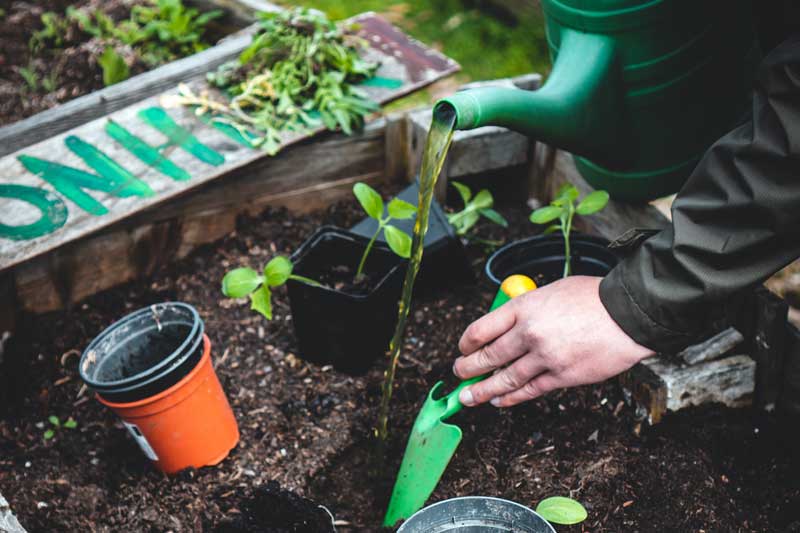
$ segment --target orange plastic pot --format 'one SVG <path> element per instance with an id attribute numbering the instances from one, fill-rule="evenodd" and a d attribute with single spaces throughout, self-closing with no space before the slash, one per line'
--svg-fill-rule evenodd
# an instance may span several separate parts
<path id="1" fill-rule="evenodd" d="M 198 365 L 176 384 L 153 396 L 129 403 L 115 403 L 96 395 L 99 401 L 113 410 L 123 421 L 147 457 L 163 472 L 174 473 L 189 467 L 198 467 L 214 465 L 222 461 L 239 442 L 239 430 L 231 408 L 211 363 L 209 338 L 203 334 L 204 351 Z"/>

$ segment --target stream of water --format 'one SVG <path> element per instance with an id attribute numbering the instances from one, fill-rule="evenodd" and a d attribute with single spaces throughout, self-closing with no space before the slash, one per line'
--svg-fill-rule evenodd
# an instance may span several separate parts
<path id="1" fill-rule="evenodd" d="M 388 415 L 395 373 L 407 318 L 409 311 L 415 280 L 422 260 L 424 237 L 427 232 L 430 208 L 436 184 L 453 137 L 456 115 L 452 107 L 446 105 L 435 107 L 425 147 L 420 171 L 418 209 L 414 227 L 411 252 L 398 308 L 398 318 L 389 349 L 390 353 L 389 364 L 385 372 L 377 431 L 378 436 L 383 442 L 388 434 Z"/>

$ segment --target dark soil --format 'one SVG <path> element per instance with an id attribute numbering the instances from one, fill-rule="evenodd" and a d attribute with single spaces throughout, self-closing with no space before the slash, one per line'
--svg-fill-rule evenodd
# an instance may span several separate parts
<path id="1" fill-rule="evenodd" d="M 93 11 L 98 9 L 117 22 L 128 18 L 133 5 L 146 3 L 146 0 L 40 0 L 33 2 L 16 0 L 6 1 L 0 3 L 0 126 L 14 122 L 104 87 L 101 68 L 97 61 L 108 44 L 81 31 L 77 23 L 70 22 L 61 36 L 61 44 L 49 39 L 37 47 L 31 45 L 31 39 L 35 32 L 44 28 L 41 18 L 43 13 L 52 12 L 63 16 L 68 6 Z M 147 71 L 148 67 L 129 46 L 115 49 L 126 60 L 131 76 Z M 25 79 L 23 75 L 25 68 L 33 73 L 34 82 Z"/>
<path id="2" fill-rule="evenodd" d="M 303 362 L 297 352 L 285 290 L 276 290 L 272 322 L 250 311 L 248 302 L 220 298 L 219 281 L 226 270 L 243 264 L 258 268 L 277 253 L 288 254 L 322 222 L 349 228 L 358 218 L 357 206 L 350 204 L 310 216 L 294 217 L 278 210 L 242 222 L 238 232 L 145 279 L 96 295 L 69 312 L 27 318 L 20 331 L 6 342 L 0 374 L 0 489 L 29 531 L 324 531 L 330 520 L 316 505 L 324 505 L 336 518 L 338 531 L 377 531 L 410 426 L 425 394 L 439 378 L 455 384 L 450 371 L 458 339 L 465 326 L 487 310 L 495 291 L 481 274 L 486 255 L 480 247 L 469 248 L 478 284 L 419 296 L 413 304 L 393 402 L 386 474 L 376 477 L 370 461 L 382 370 L 380 361 L 365 377 L 352 377 Z M 709 406 L 671 415 L 653 429 L 640 424 L 617 384 L 611 383 L 562 391 L 512 409 L 479 408 L 461 411 L 455 421 L 464 429 L 464 440 L 431 500 L 461 495 L 499 496 L 533 507 L 543 498 L 555 495 L 573 496 L 586 506 L 590 518 L 583 524 L 558 531 L 800 531 L 800 487 L 794 462 L 798 440 L 785 436 L 782 429 L 798 427 L 798 421 L 754 420 L 751 411 Z M 242 438 L 237 448 L 219 465 L 168 477 L 154 470 L 113 414 L 83 391 L 77 369 L 78 353 L 108 324 L 135 309 L 163 300 L 184 300 L 198 308 L 211 339 L 216 368 L 239 422 Z M 507 240 L 535 232 L 526 219 L 527 209 L 500 208 L 511 224 L 509 231 L 482 225 L 481 238 Z M 79 427 L 59 430 L 53 439 L 43 440 L 47 415 L 76 418 Z"/>
<path id="3" fill-rule="evenodd" d="M 324 285 L 347 294 L 355 295 L 366 294 L 372 291 L 375 287 L 385 276 L 386 272 L 370 272 L 365 269 L 357 278 L 355 274 L 357 269 L 351 265 L 332 265 L 320 274 L 318 281 Z"/>

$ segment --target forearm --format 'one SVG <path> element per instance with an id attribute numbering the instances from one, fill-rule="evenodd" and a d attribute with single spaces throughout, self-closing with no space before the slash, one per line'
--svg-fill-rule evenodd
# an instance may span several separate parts
<path id="1" fill-rule="evenodd" d="M 672 210 L 672 226 L 646 241 L 639 250 L 623 261 L 601 284 L 600 292 L 603 303 L 616 322 L 638 343 L 658 351 L 673 350 L 689 344 L 708 327 L 712 309 L 744 289 L 759 283 L 800 255 L 800 38 L 795 37 L 776 49 L 764 62 L 756 83 L 752 119 L 718 141 L 706 154 L 675 200 Z"/>

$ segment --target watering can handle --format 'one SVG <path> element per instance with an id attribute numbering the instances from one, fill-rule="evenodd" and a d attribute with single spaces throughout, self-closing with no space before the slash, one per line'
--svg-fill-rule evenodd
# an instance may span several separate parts
<path id="1" fill-rule="evenodd" d="M 512 275 L 505 279 L 497 293 L 490 309 L 491 312 L 510 300 L 526 292 L 536 289 L 537 287 L 534 281 L 528 277 L 523 275 Z M 461 382 L 455 389 L 444 397 L 446 401 L 446 408 L 440 419 L 444 420 L 458 412 L 463 406 L 459 400 L 459 393 L 465 388 L 484 379 L 491 374 L 487 373 Z"/>

